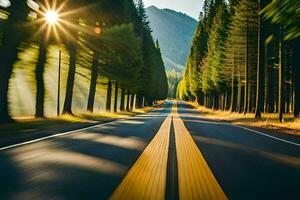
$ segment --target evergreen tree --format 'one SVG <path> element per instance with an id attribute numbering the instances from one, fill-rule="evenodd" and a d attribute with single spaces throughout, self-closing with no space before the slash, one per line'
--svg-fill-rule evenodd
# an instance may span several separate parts
<path id="1" fill-rule="evenodd" d="M 177 98 L 193 101 L 197 99 L 199 104 L 212 108 L 228 109 L 239 112 L 253 112 L 255 107 L 255 116 L 260 117 L 263 110 L 270 112 L 279 112 L 279 120 L 283 121 L 283 113 L 293 110 L 295 118 L 299 116 L 300 102 L 299 60 L 296 56 L 300 52 L 299 19 L 297 10 L 300 5 L 292 0 L 281 1 L 277 0 L 270 1 L 248 0 L 229 0 L 228 5 L 222 0 L 205 0 L 204 5 L 204 14 L 200 14 L 198 26 L 187 62 L 184 75 L 177 88 Z"/>
<path id="2" fill-rule="evenodd" d="M 141 81 L 141 87 L 138 92 L 140 96 L 145 96 L 147 103 L 151 105 L 154 101 L 158 99 L 157 91 L 158 87 L 157 82 L 156 84 L 157 79 L 156 75 L 162 72 L 164 77 L 160 77 L 164 87 L 167 85 L 167 80 L 163 62 L 162 63 L 160 50 L 158 50 L 155 44 L 151 35 L 151 30 L 146 16 L 145 11 L 144 5 L 142 1 L 137 1 L 137 12 L 139 19 L 141 23 L 137 24 L 137 32 L 141 35 L 142 41 L 143 63 L 141 72 L 139 78 Z M 165 87 L 163 91 L 169 91 Z M 168 92 L 165 93 L 166 96 Z"/>

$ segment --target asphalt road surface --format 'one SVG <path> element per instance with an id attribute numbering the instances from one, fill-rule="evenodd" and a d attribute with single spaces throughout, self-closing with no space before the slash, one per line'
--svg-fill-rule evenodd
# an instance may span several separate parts
<path id="1" fill-rule="evenodd" d="M 162 194 L 159 198 L 172 199 L 190 199 L 184 194 L 183 188 L 187 182 L 183 182 L 181 174 L 185 174 L 188 167 L 180 167 L 189 161 L 181 151 L 183 146 L 190 154 L 190 160 L 195 157 L 199 158 L 193 168 L 188 173 L 203 180 L 200 185 L 216 189 L 220 194 L 219 198 L 212 196 L 206 199 L 234 199 L 238 200 L 249 199 L 300 199 L 300 193 L 299 185 L 300 179 L 300 146 L 297 139 L 287 137 L 275 136 L 269 133 L 247 129 L 219 121 L 215 121 L 207 119 L 189 105 L 183 102 L 176 102 L 168 101 L 159 108 L 147 114 L 113 122 L 69 133 L 59 135 L 6 148 L 0 150 L 0 199 L 110 199 L 117 199 L 118 194 L 125 194 L 120 199 L 130 199 L 125 190 L 140 195 L 139 191 L 144 190 L 143 195 L 147 194 L 147 187 L 151 186 L 150 195 L 146 199 L 154 199 L 156 195 Z M 180 141 L 178 134 L 184 129 L 189 134 L 180 136 L 184 140 L 188 141 L 191 146 Z M 156 183 L 163 184 L 163 190 L 155 190 Z M 192 199 L 200 199 L 202 194 L 196 192 Z M 147 170 L 161 174 L 158 176 L 147 174 Z M 194 142 L 197 149 L 189 152 L 189 148 L 191 148 Z M 190 184 L 192 189 L 198 190 L 197 184 Z M 175 111 L 173 103 L 178 105 Z M 201 176 L 211 177 L 207 180 Z M 133 176 L 135 185 L 131 183 Z M 205 195 L 209 195 L 206 189 Z M 188 135 L 193 139 L 189 140 Z"/>

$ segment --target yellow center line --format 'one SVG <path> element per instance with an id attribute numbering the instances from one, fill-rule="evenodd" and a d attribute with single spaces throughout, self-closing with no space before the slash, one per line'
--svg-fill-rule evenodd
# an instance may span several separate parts
<path id="1" fill-rule="evenodd" d="M 205 199 L 212 200 L 216 199 L 220 200 L 224 200 L 228 199 L 212 173 L 204 158 L 184 124 L 177 111 L 176 102 L 173 111 L 173 119 L 175 135 L 176 148 L 178 164 L 178 172 L 179 194 L 181 200 Z"/>
<path id="2" fill-rule="evenodd" d="M 115 191 L 110 198 L 111 200 L 122 199 L 138 200 L 142 199 L 146 199 L 163 200 L 165 197 L 166 184 L 167 170 L 167 162 L 169 145 L 169 141 L 172 118 L 171 113 L 164 121 L 156 135 L 144 151 L 125 177 L 121 183 Z"/>
<path id="3" fill-rule="evenodd" d="M 211 199 L 226 200 L 227 198 L 211 171 L 204 158 L 184 124 L 177 111 L 176 103 L 173 103 L 172 111 L 162 124 L 159 130 L 153 139 L 130 170 L 121 183 L 110 198 L 111 200 L 120 199 L 128 199 L 132 200 L 147 199 L 161 200 L 165 199 L 167 170 L 167 165 L 169 145 L 170 132 L 172 120 L 173 119 L 174 126 L 176 147 L 178 167 L 178 181 L 179 195 L 181 200 L 206 199 L 210 200 Z"/>

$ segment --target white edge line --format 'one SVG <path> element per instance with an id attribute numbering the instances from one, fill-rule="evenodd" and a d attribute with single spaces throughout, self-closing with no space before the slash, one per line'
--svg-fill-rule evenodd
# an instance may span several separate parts
<path id="1" fill-rule="evenodd" d="M 256 133 L 264 136 L 267 137 L 283 142 L 294 145 L 300 147 L 300 144 L 298 143 L 292 142 L 288 140 L 283 139 L 273 136 L 270 135 L 262 132 L 258 131 L 248 128 L 238 125 L 230 123 L 218 122 L 211 122 L 200 120 L 202 121 L 198 121 L 202 123 L 214 124 L 227 125 L 236 127 L 249 131 L 254 132 Z"/>
<path id="2" fill-rule="evenodd" d="M 11 145 L 4 147 L 0 148 L 0 151 L 2 151 L 16 147 L 22 146 L 25 145 L 34 143 L 48 139 L 49 139 L 53 138 L 70 134 L 74 133 L 91 129 L 99 127 L 105 125 L 113 123 L 119 121 L 126 120 L 127 118 L 126 119 L 122 119 L 109 122 L 105 123 L 105 122 L 101 124 L 89 126 L 89 127 L 79 129 L 71 131 L 69 131 L 52 135 L 36 139 L 27 141 L 26 142 L 22 142 L 17 144 Z"/>
<path id="3" fill-rule="evenodd" d="M 238 127 L 245 130 L 251 131 L 264 136 L 267 137 L 283 142 L 293 145 L 300 147 L 300 144 L 299 143 L 295 143 L 288 140 L 283 139 L 273 136 L 272 136 L 268 134 L 263 133 L 259 131 L 254 130 L 252 129 L 237 125 L 228 123 L 223 123 L 226 124 L 233 126 Z"/>
<path id="4" fill-rule="evenodd" d="M 248 128 L 234 124 L 230 123 L 224 123 L 220 122 L 220 124 L 230 125 L 233 126 L 238 127 L 245 130 L 251 131 L 264 136 L 267 137 L 283 142 L 293 145 L 300 147 L 300 144 L 298 143 L 292 142 L 288 140 L 283 139 L 275 137 L 276 136 L 272 136 L 268 134 L 263 133 L 259 131 L 258 131 Z"/>
<path id="5" fill-rule="evenodd" d="M 11 145 L 4 147 L 0 148 L 0 151 L 2 151 L 10 149 L 17 147 L 23 146 L 29 144 L 35 143 L 41 141 L 49 139 L 66 135 L 70 134 L 87 130 L 110 124 L 111 124 L 122 121 L 135 118 L 139 116 L 130 116 L 132 117 L 128 117 L 120 119 L 119 119 L 109 122 L 105 122 L 100 124 L 94 125 L 88 127 L 75 130 L 65 132 L 52 135 L 36 139 L 27 141 L 26 142 L 22 142 L 17 144 Z M 160 108 L 161 106 L 161 105 L 147 113 L 141 114 L 140 116 L 149 114 L 154 111 Z"/>
<path id="6" fill-rule="evenodd" d="M 292 142 L 288 140 L 283 139 L 269 135 L 270 134 L 263 133 L 259 131 L 258 131 L 248 128 L 241 126 L 235 124 L 229 123 L 220 122 L 220 124 L 229 125 L 229 126 L 233 126 L 249 131 L 251 131 L 260 135 L 262 135 L 266 137 L 271 138 L 275 140 L 276 140 L 290 144 L 295 146 L 300 147 L 300 144 L 298 143 Z M 199 110 L 195 108 L 195 110 L 199 112 Z"/>

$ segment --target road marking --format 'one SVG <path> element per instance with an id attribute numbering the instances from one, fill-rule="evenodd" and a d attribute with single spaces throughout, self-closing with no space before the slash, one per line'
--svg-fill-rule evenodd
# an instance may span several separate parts
<path id="1" fill-rule="evenodd" d="M 259 131 L 257 131 L 252 129 L 237 125 L 228 123 L 223 123 L 225 124 L 233 126 L 238 127 L 245 130 L 251 131 L 264 136 L 267 137 L 283 142 L 293 145 L 300 147 L 300 144 L 299 143 L 295 143 L 288 140 L 283 139 L 273 136 L 272 136 L 268 134 L 263 133 Z"/>
<path id="2" fill-rule="evenodd" d="M 84 128 L 71 131 L 60 133 L 44 137 L 28 141 L 12 145 L 0 148 L 0 151 L 2 151 L 13 148 L 18 147 L 25 145 L 34 143 L 45 140 L 49 139 L 66 135 L 83 131 L 99 127 L 105 125 L 106 125 L 119 121 L 125 120 L 126 119 L 122 119 L 120 120 L 114 121 L 100 124 L 91 126 L 89 127 Z"/>
<path id="3" fill-rule="evenodd" d="M 34 143 L 57 137 L 59 137 L 75 133 L 92 129 L 100 127 L 106 125 L 113 124 L 118 122 L 123 121 L 130 119 L 133 119 L 138 117 L 140 116 L 134 116 L 132 117 L 128 117 L 116 120 L 109 122 L 105 122 L 100 124 L 94 125 L 88 127 L 75 130 L 56 134 L 36 139 L 23 142 L 17 144 L 11 145 L 4 147 L 0 148 L 0 151 L 2 151 L 18 147 Z M 156 108 L 152 110 L 148 113 L 140 115 L 141 116 L 147 115 L 161 107 L 161 105 Z"/>
<path id="4" fill-rule="evenodd" d="M 180 200 L 201 199 L 213 200 L 217 199 L 220 200 L 224 200 L 228 199 L 220 186 L 206 162 L 203 156 L 185 126 L 177 111 L 176 105 L 173 112 L 173 119 L 175 134 L 176 148 L 178 164 L 178 172 L 179 192 Z"/>
<path id="5" fill-rule="evenodd" d="M 298 143 L 293 142 L 288 140 L 283 139 L 273 136 L 270 135 L 265 133 L 248 128 L 238 125 L 230 123 L 218 122 L 214 122 L 199 120 L 194 120 L 193 121 L 197 122 L 209 124 L 211 124 L 224 125 L 237 127 L 242 129 L 256 133 L 260 135 L 262 135 L 266 137 L 267 137 L 283 142 L 300 147 L 300 144 Z M 188 120 L 188 121 L 192 121 L 192 120 Z"/>
<path id="6" fill-rule="evenodd" d="M 170 131 L 171 127 L 172 117 L 170 113 L 161 126 L 159 130 L 153 139 L 130 170 L 126 176 L 110 198 L 111 200 L 124 199 L 137 200 L 144 199 L 148 199 L 163 200 L 165 197 L 166 184 L 167 170 L 167 162 L 169 146 Z"/>
<path id="7" fill-rule="evenodd" d="M 234 124 L 230 123 L 219 122 L 215 122 L 217 123 L 225 125 L 229 125 L 241 128 L 242 129 L 257 133 L 258 134 L 262 135 L 266 137 L 267 137 L 283 142 L 293 145 L 300 147 L 300 144 L 298 143 L 297 143 L 284 139 L 273 136 L 270 135 L 262 132 L 258 131 L 248 128 Z M 209 123 L 211 122 L 200 121 L 203 123 Z M 198 111 L 194 106 L 192 107 L 197 111 Z M 187 104 L 186 101 L 185 104 Z M 203 118 L 205 119 L 204 116 Z"/>

